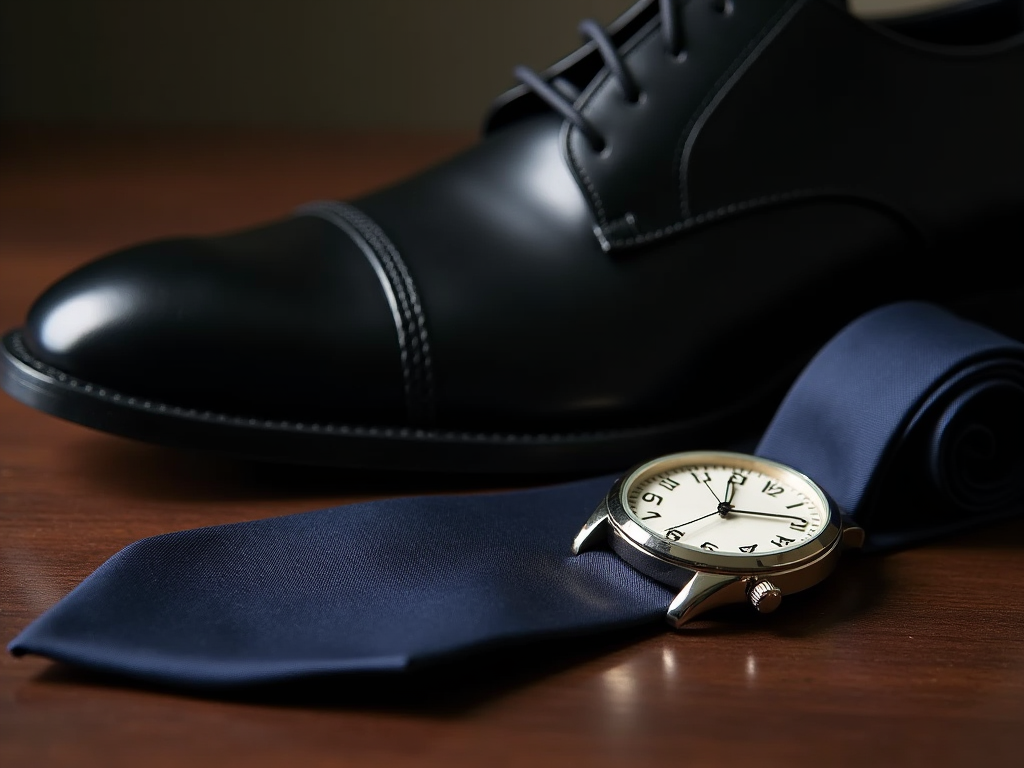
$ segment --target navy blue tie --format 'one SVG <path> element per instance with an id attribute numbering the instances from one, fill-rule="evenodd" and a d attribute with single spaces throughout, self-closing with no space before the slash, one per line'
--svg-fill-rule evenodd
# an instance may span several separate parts
<path id="1" fill-rule="evenodd" d="M 616 477 L 608 476 L 521 491 L 384 499 L 272 519 L 189 530 L 143 539 L 117 553 L 10 643 L 9 650 L 145 680 L 196 689 L 255 684 L 358 671 L 393 671 L 420 667 L 467 652 L 555 636 L 579 636 L 661 621 L 676 591 L 640 575 L 610 552 L 598 550 L 570 556 L 571 541 Z M 789 464 L 814 477 L 868 533 L 868 544 L 876 549 L 896 547 L 1024 512 L 1024 344 L 930 304 L 905 301 L 873 310 L 847 326 L 816 355 L 793 385 L 754 452 Z M 682 450 L 730 446 L 678 446 Z"/>

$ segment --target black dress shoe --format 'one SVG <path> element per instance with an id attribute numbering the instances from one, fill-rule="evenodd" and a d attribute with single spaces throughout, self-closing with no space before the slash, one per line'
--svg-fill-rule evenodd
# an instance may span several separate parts
<path id="1" fill-rule="evenodd" d="M 4 339 L 3 386 L 11 395 L 46 412 L 96 428 L 149 441 L 279 461 L 463 472 L 593 472 L 617 469 L 651 455 L 709 441 L 721 446 L 757 430 L 810 353 L 856 315 L 890 300 L 914 298 L 938 302 L 1018 336 L 1020 306 L 985 300 L 1019 268 L 1024 246 L 1024 5 L 1018 0 L 972 0 L 916 16 L 874 21 L 857 18 L 833 0 L 640 1 L 607 29 L 584 21 L 584 46 L 542 74 L 519 68 L 520 85 L 498 99 L 476 147 L 411 179 L 350 202 L 313 202 L 283 220 L 221 237 L 158 240 L 100 258 L 64 278 L 38 298 L 23 325 Z"/>

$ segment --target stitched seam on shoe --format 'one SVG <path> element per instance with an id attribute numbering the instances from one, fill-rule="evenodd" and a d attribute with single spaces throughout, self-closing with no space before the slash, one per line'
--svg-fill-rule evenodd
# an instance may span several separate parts
<path id="1" fill-rule="evenodd" d="M 583 167 L 572 145 L 567 128 L 566 133 L 566 146 L 572 163 L 583 182 L 595 211 L 598 222 L 602 229 L 608 225 L 608 221 L 605 209 L 600 195 L 592 181 L 589 175 Z"/>
<path id="2" fill-rule="evenodd" d="M 797 0 L 788 6 L 783 6 L 761 30 L 748 43 L 730 66 L 714 84 L 693 114 L 689 122 L 682 132 L 673 156 L 673 165 L 678 168 L 679 180 L 678 189 L 681 221 L 684 221 L 692 216 L 688 191 L 688 156 L 699 130 L 699 126 L 706 122 L 712 110 L 725 96 L 761 53 L 791 20 L 807 1 Z"/>
<path id="3" fill-rule="evenodd" d="M 610 245 L 627 247 L 642 245 L 664 236 L 702 225 L 745 212 L 775 205 L 798 201 L 819 200 L 852 200 L 857 202 L 866 203 L 896 217 L 905 229 L 923 240 L 928 240 L 924 228 L 907 215 L 885 201 L 871 198 L 849 191 L 839 189 L 817 188 L 775 193 L 730 204 L 691 217 L 685 220 L 640 236 L 609 241 Z"/>
<path id="4" fill-rule="evenodd" d="M 661 237 L 700 225 L 713 222 L 727 216 L 758 208 L 812 196 L 819 196 L 813 191 L 796 191 L 787 193 L 778 193 L 723 206 L 718 209 L 699 214 L 655 231 L 639 235 L 635 237 L 609 240 L 610 244 L 616 246 L 631 246 L 644 244 Z"/>
<path id="5" fill-rule="evenodd" d="M 300 207 L 295 214 L 318 216 L 341 228 L 360 248 L 377 274 L 392 310 L 398 338 L 408 418 L 412 426 L 429 426 L 433 423 L 435 411 L 432 363 L 425 318 L 415 285 L 409 272 L 397 249 L 380 227 L 364 213 L 351 204 L 329 200 L 309 203 Z"/>
<path id="6" fill-rule="evenodd" d="M 431 356 L 425 316 L 415 284 L 407 267 L 398 250 L 379 226 L 368 216 L 351 204 L 337 203 L 335 205 L 348 213 L 349 218 L 384 259 L 384 263 L 402 302 L 403 313 L 407 320 L 407 328 L 411 359 L 410 366 L 413 377 L 413 384 L 409 406 L 411 426 L 430 426 L 434 421 L 434 393 Z"/>
<path id="7" fill-rule="evenodd" d="M 174 406 L 155 398 L 128 395 L 110 387 L 88 382 L 36 359 L 25 346 L 20 333 L 14 333 L 8 339 L 12 352 L 21 363 L 55 380 L 61 385 L 95 398 L 113 403 L 119 406 L 160 415 L 245 428 L 268 429 L 302 433 L 364 438 L 398 438 L 473 441 L 482 443 L 517 444 L 533 443 L 547 444 L 662 432 L 682 422 L 655 423 L 632 427 L 585 431 L 517 433 L 396 427 L 382 427 L 298 421 L 234 415 L 216 411 Z"/>

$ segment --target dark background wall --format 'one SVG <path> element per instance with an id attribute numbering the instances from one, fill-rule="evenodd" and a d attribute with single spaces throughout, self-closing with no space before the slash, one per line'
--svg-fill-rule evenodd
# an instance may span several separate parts
<path id="1" fill-rule="evenodd" d="M 577 23 L 587 15 L 608 23 L 631 5 L 630 0 L 362 0 L 0 0 L 0 120 L 10 122 L 108 124 L 240 124 L 443 130 L 476 128 L 491 99 L 513 83 L 511 68 L 520 62 L 541 69 L 578 46 Z M 849 0 L 853 12 L 868 15 L 937 4 L 942 0 Z"/>

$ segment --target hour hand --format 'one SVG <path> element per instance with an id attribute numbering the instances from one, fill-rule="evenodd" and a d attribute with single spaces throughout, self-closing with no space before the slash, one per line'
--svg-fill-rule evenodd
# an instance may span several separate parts
<path id="1" fill-rule="evenodd" d="M 731 505 L 731 501 L 735 491 L 735 485 L 733 482 L 732 476 L 728 479 L 723 499 L 723 503 L 727 505 Z"/>

